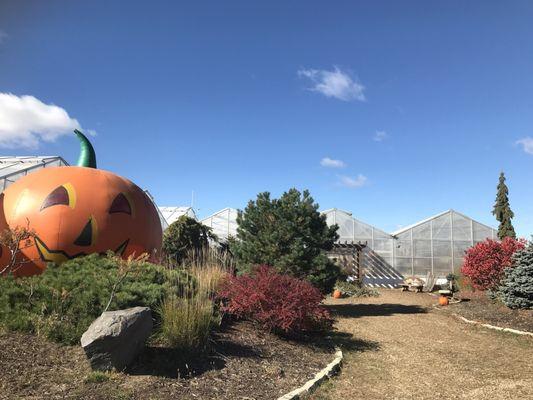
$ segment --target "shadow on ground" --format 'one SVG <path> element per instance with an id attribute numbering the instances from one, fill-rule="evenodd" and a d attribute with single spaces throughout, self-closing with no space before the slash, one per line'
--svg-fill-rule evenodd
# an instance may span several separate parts
<path id="1" fill-rule="evenodd" d="M 380 350 L 380 346 L 378 342 L 359 339 L 355 338 L 352 334 L 336 331 L 331 335 L 331 339 L 333 343 L 344 351 L 357 352 L 372 351 L 376 351 Z"/>
<path id="2" fill-rule="evenodd" d="M 259 350 L 250 346 L 244 345 L 234 341 L 219 339 L 215 339 L 210 350 L 207 354 L 184 354 L 182 351 L 166 347 L 148 346 L 135 363 L 128 369 L 125 372 L 132 375 L 149 375 L 173 378 L 190 378 L 199 376 L 208 371 L 215 370 L 219 370 L 225 367 L 227 358 L 257 358 L 261 357 Z"/>
<path id="3" fill-rule="evenodd" d="M 370 341 L 358 339 L 349 333 L 336 330 L 332 330 L 325 335 L 322 333 L 316 333 L 305 337 L 301 337 L 296 341 L 301 345 L 306 345 L 312 348 L 325 350 L 329 352 L 334 352 L 335 347 L 339 347 L 343 350 L 362 352 L 365 351 L 374 351 L 380 349 L 379 343 L 374 341 Z"/>
<path id="4" fill-rule="evenodd" d="M 428 309 L 417 305 L 392 304 L 386 303 L 388 304 L 345 304 L 325 305 L 335 316 L 338 316 L 348 318 L 355 318 L 371 316 L 388 316 L 398 314 L 415 314 L 426 313 Z"/>

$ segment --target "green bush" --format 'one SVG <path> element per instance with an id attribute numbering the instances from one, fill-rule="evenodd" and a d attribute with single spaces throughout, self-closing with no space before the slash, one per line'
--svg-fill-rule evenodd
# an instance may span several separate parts
<path id="1" fill-rule="evenodd" d="M 141 261 L 126 261 L 113 256 L 102 256 L 95 254 L 67 261 L 60 266 L 50 264 L 43 274 L 25 278 L 0 277 L 0 324 L 9 329 L 39 334 L 57 342 L 68 344 L 78 343 L 81 336 L 88 327 L 105 309 L 109 302 L 109 310 L 123 309 L 135 306 L 146 306 L 154 309 L 167 294 L 181 295 L 186 289 L 175 284 L 181 280 L 176 277 L 185 272 L 170 271 L 160 266 Z"/>
<path id="2" fill-rule="evenodd" d="M 180 265 L 191 252 L 200 252 L 209 247 L 209 240 L 216 240 L 216 235 L 212 234 L 212 229 L 191 218 L 186 215 L 181 216 L 166 229 L 163 236 L 163 240 L 162 249 L 164 254 L 168 257 L 171 264 L 176 265 Z"/>
<path id="3" fill-rule="evenodd" d="M 510 308 L 515 309 L 533 309 L 533 242 L 530 242 L 526 248 L 518 251 L 513 255 L 512 262 L 512 267 L 505 269 L 505 274 L 500 286 L 499 292 L 501 300 Z"/>
<path id="4" fill-rule="evenodd" d="M 327 225 L 325 216 L 319 213 L 317 205 L 307 190 L 302 193 L 295 189 L 291 189 L 278 199 L 271 199 L 270 193 L 266 192 L 258 194 L 257 199 L 249 202 L 243 213 L 239 212 L 237 219 L 238 226 L 237 233 L 237 239 L 232 245 L 231 249 L 237 261 L 237 266 L 240 272 L 248 272 L 252 266 L 264 264 L 273 266 L 280 272 L 299 279 L 306 279 L 325 293 L 330 292 L 341 273 L 340 268 L 327 258 L 326 252 L 332 249 L 334 243 L 338 238 L 336 225 L 331 227 Z"/>

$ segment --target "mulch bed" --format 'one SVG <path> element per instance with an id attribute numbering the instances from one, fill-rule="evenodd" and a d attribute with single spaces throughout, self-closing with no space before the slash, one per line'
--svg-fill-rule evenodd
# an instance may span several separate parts
<path id="1" fill-rule="evenodd" d="M 501 303 L 488 298 L 485 293 L 479 292 L 461 292 L 458 297 L 464 300 L 457 304 L 450 305 L 448 308 L 449 311 L 457 313 L 465 318 L 504 328 L 510 328 L 524 331 L 533 332 L 533 310 L 514 310 L 510 309 Z"/>
<path id="2" fill-rule="evenodd" d="M 91 374 L 91 370 L 81 347 L 61 346 L 36 336 L 10 332 L 0 332 L 0 399 L 221 399 L 274 399 L 300 386 L 331 361 L 333 349 L 323 341 L 301 342 L 290 341 L 256 329 L 251 323 L 239 322 L 216 334 L 212 352 L 208 355 L 185 359 L 172 350 L 159 347 L 148 347 L 135 364 L 127 372 L 110 374 L 110 379 L 99 383 L 89 383 L 85 381 Z"/>

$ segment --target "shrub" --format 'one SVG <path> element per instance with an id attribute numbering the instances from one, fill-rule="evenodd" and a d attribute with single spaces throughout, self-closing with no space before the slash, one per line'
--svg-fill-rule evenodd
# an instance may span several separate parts
<path id="1" fill-rule="evenodd" d="M 237 233 L 237 239 L 232 246 L 232 251 L 236 258 L 238 267 L 240 272 L 248 272 L 253 265 L 264 264 L 273 265 L 279 272 L 301 279 L 306 279 L 325 293 L 329 293 L 333 287 L 340 274 L 340 268 L 327 258 L 325 252 L 332 249 L 333 244 L 338 238 L 336 225 L 329 228 L 326 222 L 326 217 L 318 212 L 318 205 L 307 190 L 302 193 L 295 189 L 291 189 L 278 199 L 271 199 L 268 192 L 258 194 L 257 199 L 249 202 L 243 213 L 239 212 L 237 219 L 238 226 Z"/>
<path id="2" fill-rule="evenodd" d="M 160 327 L 160 337 L 167 345 L 180 350 L 189 352 L 197 350 L 201 351 L 206 349 L 211 329 L 216 322 L 216 318 L 213 298 L 218 287 L 227 274 L 223 267 L 219 265 L 211 265 L 205 266 L 195 265 L 190 269 L 191 277 L 177 282 L 179 287 L 188 287 L 184 296 L 179 297 L 174 295 L 168 297 L 163 300 L 157 310 L 161 320 Z"/>
<path id="3" fill-rule="evenodd" d="M 365 286 L 357 281 L 349 281 L 339 280 L 335 285 L 335 289 L 339 290 L 343 294 L 349 297 L 378 297 L 379 293 L 376 289 Z"/>
<path id="4" fill-rule="evenodd" d="M 163 236 L 162 250 L 172 263 L 177 265 L 181 264 L 186 257 L 191 252 L 197 252 L 208 247 L 210 239 L 216 239 L 210 228 L 184 214 L 181 216 L 166 229 Z"/>
<path id="5" fill-rule="evenodd" d="M 219 297 L 225 302 L 221 310 L 240 318 L 246 318 L 258 323 L 267 330 L 290 335 L 319 330 L 330 329 L 332 322 L 329 313 L 320 303 L 323 299 L 322 293 L 308 282 L 278 273 L 274 268 L 264 265 L 253 268 L 252 273 L 229 277 L 223 284 L 219 292 Z"/>
<path id="6" fill-rule="evenodd" d="M 145 262 L 132 260 L 126 261 L 114 256 L 102 256 L 94 254 L 68 261 L 59 266 L 50 264 L 43 274 L 25 278 L 15 278 L 8 276 L 0 279 L 0 323 L 9 329 L 36 333 L 58 342 L 66 344 L 76 344 L 87 327 L 106 309 L 115 310 L 138 306 L 146 306 L 152 308 L 159 303 L 166 293 L 179 294 L 185 290 L 169 283 L 169 271 L 163 267 Z M 182 272 L 172 271 L 174 277 L 185 274 Z"/>
<path id="7" fill-rule="evenodd" d="M 467 250 L 461 270 L 462 274 L 467 277 L 471 285 L 475 288 L 481 290 L 491 290 L 497 288 L 502 278 L 504 270 L 511 265 L 511 258 L 514 253 L 524 247 L 524 241 L 507 237 L 500 242 L 488 239 L 475 245 Z"/>
<path id="8" fill-rule="evenodd" d="M 516 252 L 512 258 L 513 266 L 506 269 L 500 288 L 500 296 L 502 300 L 509 308 L 516 309 L 533 309 L 533 243 L 531 241 L 527 247 Z"/>

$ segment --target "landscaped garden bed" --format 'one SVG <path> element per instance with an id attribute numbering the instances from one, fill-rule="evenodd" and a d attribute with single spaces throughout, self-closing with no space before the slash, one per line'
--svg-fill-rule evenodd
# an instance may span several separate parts
<path id="1" fill-rule="evenodd" d="M 333 349 L 326 345 L 291 341 L 257 329 L 250 322 L 238 322 L 214 334 L 212 351 L 206 356 L 184 358 L 172 349 L 150 345 L 140 357 L 125 373 L 93 373 L 83 351 L 79 346 L 62 346 L 36 336 L 12 332 L 0 332 L 0 399 L 26 398 L 39 399 L 57 399 L 61 398 L 84 399 L 193 399 L 274 399 L 302 385 L 330 362 L 333 356 Z"/>
<path id="2" fill-rule="evenodd" d="M 467 319 L 476 321 L 504 328 L 508 328 L 531 332 L 533 332 L 533 310 L 524 310 L 518 309 L 514 310 L 509 308 L 500 302 L 492 300 L 483 292 L 461 292 L 455 296 L 459 297 L 462 301 L 456 304 L 452 304 L 446 309 L 450 312 L 453 312 Z"/>

